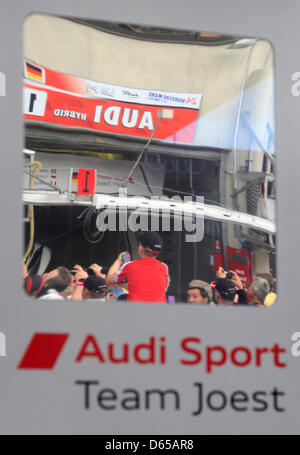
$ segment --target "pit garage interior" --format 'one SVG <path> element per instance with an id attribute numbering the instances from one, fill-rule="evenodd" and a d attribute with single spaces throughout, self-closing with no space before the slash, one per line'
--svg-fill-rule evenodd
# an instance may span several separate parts
<path id="1" fill-rule="evenodd" d="M 177 31 L 137 25 L 103 23 L 80 19 L 34 14 L 26 19 L 24 25 L 24 89 L 29 96 L 24 96 L 24 178 L 23 182 L 24 222 L 24 254 L 31 273 L 42 273 L 63 264 L 70 269 L 76 264 L 87 266 L 95 262 L 108 268 L 121 251 L 129 251 L 133 259 L 137 258 L 137 232 L 119 230 L 118 222 L 115 230 L 98 231 L 97 223 L 99 212 L 92 196 L 79 196 L 76 192 L 76 176 L 79 169 L 96 169 L 95 195 L 118 196 L 119 188 L 126 188 L 128 195 L 150 199 L 154 196 L 179 199 L 204 197 L 204 238 L 198 242 L 186 242 L 186 231 L 178 232 L 173 229 L 163 230 L 162 217 L 158 215 L 159 227 L 164 243 L 164 249 L 160 259 L 168 265 L 171 279 L 168 291 L 169 301 L 185 301 L 188 282 L 196 278 L 211 282 L 215 277 L 215 269 L 220 260 L 227 270 L 230 266 L 230 247 L 246 271 L 245 280 L 257 272 L 270 272 L 275 276 L 275 171 L 273 81 L 274 77 L 272 45 L 265 40 L 221 35 L 216 33 Z M 99 101 L 113 98 L 113 87 L 123 90 L 122 111 L 132 108 L 127 117 L 127 123 L 133 120 L 135 96 L 142 91 L 178 94 L 177 100 L 198 95 L 193 120 L 163 138 L 155 135 L 175 119 L 161 118 L 156 120 L 148 132 L 145 127 L 137 134 L 114 132 L 114 114 L 109 118 L 112 127 L 108 132 L 95 127 L 62 123 L 61 118 L 65 111 L 63 103 L 53 104 L 48 96 L 46 109 L 57 113 L 57 123 L 30 109 L 35 91 L 55 90 L 60 93 L 73 91 L 50 87 L 45 75 L 48 69 L 60 75 L 70 75 L 93 82 L 84 97 Z M 182 107 L 166 103 L 159 108 L 176 111 Z M 82 112 L 78 96 L 73 98 L 74 110 Z M 34 161 L 42 164 L 36 175 Z M 135 165 L 131 180 L 126 179 Z M 30 68 L 37 73 L 30 78 Z M 95 93 L 99 83 L 102 93 Z"/>

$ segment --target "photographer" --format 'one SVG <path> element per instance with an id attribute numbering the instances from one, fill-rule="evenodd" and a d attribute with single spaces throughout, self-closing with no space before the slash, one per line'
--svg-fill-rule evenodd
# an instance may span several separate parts
<path id="1" fill-rule="evenodd" d="M 85 271 L 80 265 L 75 265 L 73 268 L 72 273 L 74 273 L 75 287 L 71 299 L 74 300 L 89 300 L 91 299 L 105 302 L 105 296 L 107 288 L 105 280 L 103 277 L 104 275 L 101 273 L 102 267 L 96 264 L 94 264 Z"/>
<path id="2" fill-rule="evenodd" d="M 248 304 L 246 292 L 241 281 L 236 272 L 232 271 L 226 272 L 221 266 L 216 273 L 217 280 L 224 280 L 230 283 L 226 283 L 223 281 L 218 286 L 222 288 L 226 295 L 226 288 L 229 293 L 230 297 L 230 301 L 232 299 L 232 304 L 239 305 L 246 305 Z M 232 289 L 232 285 L 234 286 L 235 292 L 228 290 Z M 233 299 L 232 298 L 232 294 L 234 294 Z M 216 288 L 217 290 L 217 285 Z"/>
<path id="3" fill-rule="evenodd" d="M 144 232 L 140 238 L 140 244 L 138 248 L 140 259 L 134 261 L 122 262 L 126 252 L 122 252 L 110 268 L 107 275 L 106 282 L 109 287 L 115 283 L 120 284 L 125 281 L 128 283 L 128 293 L 127 300 L 145 302 L 166 303 L 166 291 L 169 282 L 168 267 L 157 259 L 162 249 L 162 240 L 157 232 Z"/>

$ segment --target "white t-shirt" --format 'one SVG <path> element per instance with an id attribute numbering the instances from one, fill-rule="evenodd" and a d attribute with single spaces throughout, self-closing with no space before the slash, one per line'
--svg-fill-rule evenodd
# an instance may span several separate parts
<path id="1" fill-rule="evenodd" d="M 66 300 L 54 289 L 49 289 L 47 293 L 47 294 L 44 295 L 38 298 L 38 299 L 43 300 Z"/>

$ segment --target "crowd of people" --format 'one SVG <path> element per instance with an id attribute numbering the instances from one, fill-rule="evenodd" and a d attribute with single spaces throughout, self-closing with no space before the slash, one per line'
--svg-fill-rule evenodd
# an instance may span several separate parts
<path id="1" fill-rule="evenodd" d="M 138 250 L 140 259 L 131 261 L 128 252 L 121 252 L 107 272 L 103 274 L 103 267 L 95 263 L 91 265 L 86 269 L 79 265 L 75 265 L 71 271 L 62 266 L 42 275 L 29 275 L 26 267 L 23 263 L 23 282 L 26 293 L 31 296 L 41 300 L 95 300 L 104 302 L 117 301 L 128 301 L 162 303 L 168 302 L 166 296 L 170 279 L 167 265 L 157 259 L 163 248 L 163 241 L 157 232 L 146 232 L 141 235 Z M 210 284 L 197 278 L 190 282 L 187 289 L 186 302 L 190 304 L 223 305 L 253 305 L 263 307 L 272 306 L 276 300 L 273 277 L 266 273 L 257 273 L 246 290 L 236 272 L 232 271 L 227 272 L 221 267 L 217 270 L 215 281 Z"/>
<path id="2" fill-rule="evenodd" d="M 188 284 L 187 298 L 189 303 L 195 303 L 215 305 L 253 305 L 261 307 L 270 307 L 276 302 L 277 296 L 275 292 L 275 280 L 270 274 L 264 273 L 259 273 L 254 276 L 253 280 L 248 286 L 246 290 L 236 272 L 230 270 L 230 279 L 222 267 L 216 273 L 216 280 L 210 284 L 201 280 L 193 280 Z"/>

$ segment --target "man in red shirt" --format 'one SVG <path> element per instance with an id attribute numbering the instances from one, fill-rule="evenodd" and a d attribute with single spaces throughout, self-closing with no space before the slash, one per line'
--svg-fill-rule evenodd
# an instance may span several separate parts
<path id="1" fill-rule="evenodd" d="M 156 259 L 162 250 L 162 240 L 158 233 L 154 232 L 147 232 L 142 234 L 140 240 L 139 251 L 140 259 L 123 263 L 123 257 L 125 252 L 121 253 L 108 272 L 106 280 L 108 286 L 114 283 L 119 284 L 126 281 L 128 285 L 128 293 L 127 300 L 145 302 L 162 303 L 166 303 L 166 292 L 169 282 L 168 269 L 167 265 Z"/>

